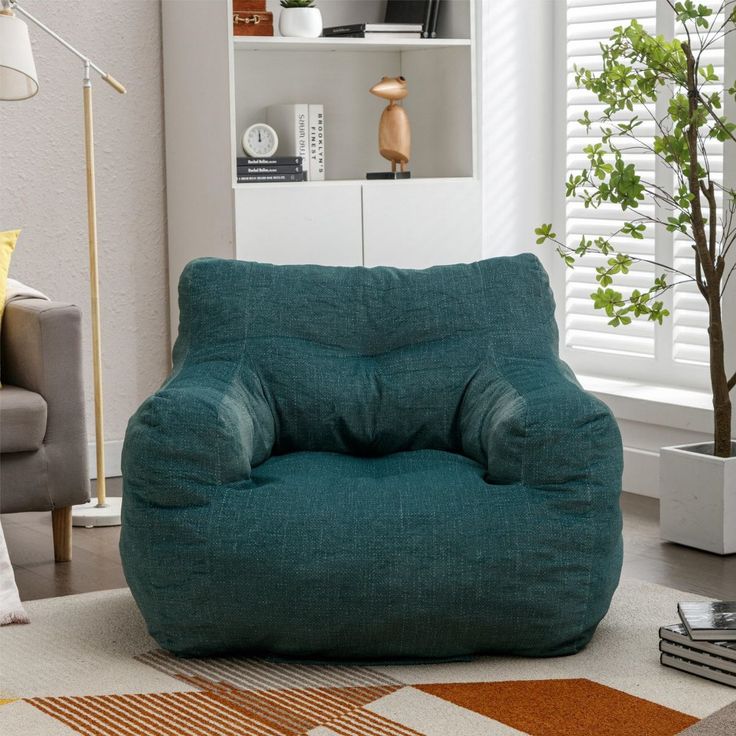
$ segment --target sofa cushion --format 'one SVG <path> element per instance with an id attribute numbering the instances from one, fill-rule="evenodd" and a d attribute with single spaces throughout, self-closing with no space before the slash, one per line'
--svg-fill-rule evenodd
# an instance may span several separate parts
<path id="1" fill-rule="evenodd" d="M 38 450 L 42 445 L 46 431 L 47 419 L 47 403 L 40 394 L 15 386 L 7 385 L 0 389 L 0 453 L 32 451 Z"/>
<path id="2" fill-rule="evenodd" d="M 467 656 L 482 650 L 530 655 L 571 653 L 587 640 L 593 525 L 585 521 L 590 503 L 582 494 L 550 494 L 518 484 L 493 485 L 484 481 L 485 467 L 461 455 L 426 449 L 371 459 L 332 453 L 303 452 L 274 456 L 253 470 L 251 481 L 220 488 L 210 504 L 165 511 L 154 503 L 141 503 L 134 489 L 126 487 L 126 509 L 121 547 L 128 581 L 147 618 L 151 633 L 163 647 L 186 656 L 206 656 L 231 649 L 296 657 L 364 659 Z M 606 576 L 606 595 L 615 587 L 615 576 Z M 171 575 L 172 570 L 181 570 L 186 559 L 186 574 Z"/>

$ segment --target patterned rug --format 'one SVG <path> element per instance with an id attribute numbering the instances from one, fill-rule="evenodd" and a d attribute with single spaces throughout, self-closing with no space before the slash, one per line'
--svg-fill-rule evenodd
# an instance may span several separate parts
<path id="1" fill-rule="evenodd" d="M 674 622 L 674 607 L 682 592 L 626 580 L 617 594 L 612 609 L 590 646 L 577 656 L 551 659 L 485 658 L 454 664 L 374 666 L 310 665 L 234 657 L 192 660 L 180 660 L 155 647 L 127 590 L 121 590 L 33 602 L 27 605 L 32 624 L 0 628 L 0 733 L 4 736 L 48 736 L 78 734 L 89 736 L 586 736 L 673 736 L 691 727 L 706 736 L 708 720 L 700 720 L 736 699 L 736 691 L 659 666 L 656 634 L 660 624 Z M 736 734 L 736 722 L 732 729 L 713 733 Z"/>

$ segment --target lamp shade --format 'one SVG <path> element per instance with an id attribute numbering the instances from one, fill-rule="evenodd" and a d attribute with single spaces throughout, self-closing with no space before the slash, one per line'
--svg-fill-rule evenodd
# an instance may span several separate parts
<path id="1" fill-rule="evenodd" d="M 38 91 L 38 84 L 35 65 L 27 25 L 13 14 L 0 12 L 0 100 L 23 100 L 34 96 Z"/>

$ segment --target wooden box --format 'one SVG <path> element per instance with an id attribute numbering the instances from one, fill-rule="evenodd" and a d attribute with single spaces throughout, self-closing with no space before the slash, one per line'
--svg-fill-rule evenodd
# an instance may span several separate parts
<path id="1" fill-rule="evenodd" d="M 271 12 L 259 11 L 233 11 L 233 33 L 237 36 L 274 36 L 273 23 L 273 15 Z"/>
<path id="2" fill-rule="evenodd" d="M 267 0 L 233 0 L 233 12 L 237 13 L 264 12 L 266 11 L 266 4 Z"/>

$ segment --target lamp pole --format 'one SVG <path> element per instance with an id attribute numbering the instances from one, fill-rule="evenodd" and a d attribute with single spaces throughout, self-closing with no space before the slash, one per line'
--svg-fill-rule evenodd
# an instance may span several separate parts
<path id="1" fill-rule="evenodd" d="M 3 14 L 19 13 L 52 37 L 80 60 L 84 66 L 83 90 L 88 233 L 91 304 L 93 363 L 97 492 L 97 505 L 93 509 L 85 505 L 74 507 L 73 520 L 77 526 L 99 526 L 119 524 L 119 507 L 111 508 L 106 493 L 104 447 L 104 423 L 102 377 L 101 327 L 99 287 L 96 195 L 95 182 L 94 136 L 91 70 L 95 72 L 120 94 L 127 92 L 122 84 L 95 64 L 86 56 L 13 0 L 0 0 Z"/>

